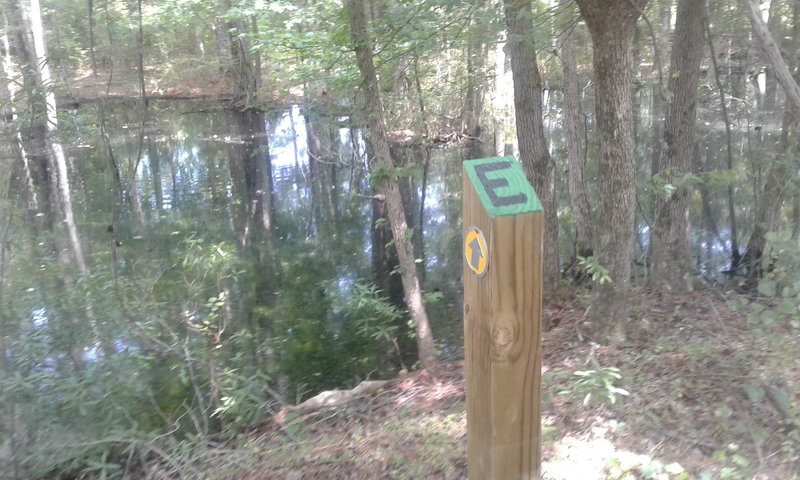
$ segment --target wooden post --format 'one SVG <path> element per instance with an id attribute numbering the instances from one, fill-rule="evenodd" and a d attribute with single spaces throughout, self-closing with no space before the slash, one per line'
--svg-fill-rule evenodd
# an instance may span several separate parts
<path id="1" fill-rule="evenodd" d="M 540 413 L 542 274 L 542 211 L 540 202 L 525 176 L 520 165 L 512 156 L 465 161 L 463 167 L 464 291 L 465 373 L 466 382 L 469 478 L 473 480 L 538 480 L 540 476 Z"/>

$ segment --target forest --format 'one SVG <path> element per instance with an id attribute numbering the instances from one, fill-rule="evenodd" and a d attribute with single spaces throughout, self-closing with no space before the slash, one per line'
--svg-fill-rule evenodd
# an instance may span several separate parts
<path id="1" fill-rule="evenodd" d="M 515 156 L 539 198 L 543 211 L 542 474 L 545 480 L 800 480 L 800 1 L 777 0 L 2 0 L 0 93 L 0 479 L 454 479 L 467 477 L 464 377 L 462 163 L 470 159 Z"/>

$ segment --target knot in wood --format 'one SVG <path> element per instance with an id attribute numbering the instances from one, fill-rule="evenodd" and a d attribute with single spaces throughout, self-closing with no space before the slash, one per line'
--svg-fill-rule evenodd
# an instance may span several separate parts
<path id="1" fill-rule="evenodd" d="M 493 356 L 497 359 L 505 359 L 513 356 L 514 347 L 518 339 L 518 333 L 514 320 L 507 318 L 500 318 L 497 322 L 492 330 Z"/>

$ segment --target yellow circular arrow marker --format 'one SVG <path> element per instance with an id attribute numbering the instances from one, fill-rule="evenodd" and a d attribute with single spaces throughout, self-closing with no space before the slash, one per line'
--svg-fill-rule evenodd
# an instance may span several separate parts
<path id="1" fill-rule="evenodd" d="M 475 227 L 471 227 L 467 232 L 464 243 L 464 252 L 467 265 L 474 275 L 481 277 L 487 274 L 489 263 L 489 257 L 488 246 L 485 237 L 481 231 Z"/>

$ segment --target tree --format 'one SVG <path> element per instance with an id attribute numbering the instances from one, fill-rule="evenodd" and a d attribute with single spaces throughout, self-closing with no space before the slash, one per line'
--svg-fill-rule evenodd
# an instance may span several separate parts
<path id="1" fill-rule="evenodd" d="M 726 163 L 728 170 L 732 172 L 734 169 L 733 152 L 733 136 L 731 119 L 728 111 L 725 90 L 721 78 L 721 73 L 716 59 L 717 55 L 715 50 L 709 22 L 706 17 L 704 25 L 708 42 L 711 62 L 713 68 L 714 82 L 720 97 L 720 103 L 721 111 L 725 127 L 726 159 Z M 729 182 L 727 189 L 727 206 L 730 230 L 731 259 L 730 266 L 730 271 L 736 270 L 741 260 L 741 253 L 739 249 L 738 238 L 738 231 L 734 195 L 734 187 L 733 182 Z"/>
<path id="2" fill-rule="evenodd" d="M 776 158 L 768 168 L 755 211 L 754 225 L 739 267 L 747 268 L 747 275 L 751 281 L 761 278 L 763 274 L 762 262 L 766 245 L 766 234 L 775 227 L 780 217 L 782 204 L 786 196 L 786 179 L 790 177 L 787 154 L 790 147 L 790 131 L 794 129 L 800 119 L 800 87 L 791 73 L 791 69 L 796 69 L 797 42 L 795 38 L 790 44 L 790 66 L 784 59 L 772 35 L 763 20 L 757 4 L 749 0 L 742 0 L 756 37 L 778 82 L 783 88 L 789 104 L 784 113 Z M 795 8 L 795 21 L 797 12 Z"/>
<path id="3" fill-rule="evenodd" d="M 564 115 L 565 147 L 568 167 L 568 181 L 572 214 L 575 228 L 575 237 L 576 255 L 584 257 L 592 256 L 593 236 L 592 220 L 584 176 L 584 149 L 580 131 L 582 127 L 580 102 L 581 92 L 578 75 L 575 47 L 576 41 L 576 33 L 574 27 L 564 33 L 561 43 L 561 58 L 564 88 Z M 565 0 L 562 4 L 569 3 Z"/>
<path id="4" fill-rule="evenodd" d="M 633 260 L 635 204 L 635 173 L 631 91 L 631 42 L 637 22 L 648 0 L 576 0 L 592 37 L 595 88 L 596 130 L 599 146 L 599 160 L 597 221 L 603 223 L 604 228 L 598 230 L 594 251 L 597 261 L 608 270 L 612 282 L 598 281 L 593 292 L 591 322 L 600 341 L 617 342 L 623 340 L 627 313 L 625 297 L 630 288 L 631 265 Z"/>
<path id="5" fill-rule="evenodd" d="M 785 61 L 781 55 L 779 47 L 762 18 L 757 0 L 741 0 L 752 26 L 753 32 L 766 56 L 772 71 L 783 88 L 788 99 L 796 108 L 800 109 L 800 87 L 793 77 Z"/>
<path id="6" fill-rule="evenodd" d="M 46 50 L 39 0 L 31 0 L 27 6 L 14 0 L 6 0 L 6 9 L 15 25 L 14 51 L 23 75 L 24 83 L 31 107 L 30 115 L 31 133 L 22 137 L 32 142 L 24 149 L 29 153 L 36 155 L 41 163 L 38 167 L 42 175 L 37 179 L 43 191 L 49 193 L 42 199 L 44 203 L 52 202 L 57 228 L 64 228 L 72 258 L 82 275 L 88 271 L 81 241 L 75 223 L 66 157 L 59 138 L 55 93 L 54 94 Z"/>
<path id="7" fill-rule="evenodd" d="M 545 298 L 552 294 L 560 283 L 560 268 L 558 250 L 558 224 L 555 191 L 554 172 L 554 163 L 550 156 L 544 134 L 544 127 L 542 119 L 542 83 L 538 66 L 533 35 L 531 4 L 530 0 L 506 0 L 504 4 L 513 77 L 515 112 L 520 161 L 542 204 L 544 217 L 543 277 Z"/>
<path id="8" fill-rule="evenodd" d="M 464 104 L 461 123 L 461 133 L 467 137 L 470 149 L 469 158 L 479 158 L 483 157 L 481 135 L 482 130 L 481 121 L 483 110 L 485 93 L 487 85 L 486 65 L 489 45 L 488 38 L 489 24 L 485 19 L 474 15 L 470 23 L 470 32 L 467 39 L 466 52 L 466 87 L 464 97 Z M 486 0 L 477 0 L 476 5 L 477 14 L 485 8 Z"/>
<path id="9" fill-rule="evenodd" d="M 691 290 L 688 279 L 693 267 L 690 254 L 689 217 L 690 184 L 689 177 L 692 170 L 692 158 L 701 60 L 703 56 L 703 49 L 697 47 L 703 41 L 703 21 L 705 13 L 705 0 L 681 0 L 679 4 L 671 56 L 668 89 L 671 99 L 668 104 L 664 123 L 663 144 L 658 174 L 654 181 L 662 189 L 656 188 L 656 202 L 651 241 L 651 283 L 662 288 L 678 292 L 685 292 Z"/>
<path id="10" fill-rule="evenodd" d="M 375 156 L 371 175 L 386 203 L 388 216 L 400 265 L 402 281 L 408 308 L 415 323 L 419 360 L 423 367 L 432 364 L 435 359 L 433 337 L 422 297 L 421 285 L 416 270 L 416 262 L 407 224 L 396 171 L 391 157 L 388 139 L 386 135 L 384 115 L 378 78 L 372 56 L 373 48 L 365 10 L 366 6 L 364 0 L 348 0 L 345 5 L 349 18 L 350 32 L 358 66 L 362 79 L 362 88 L 365 99 L 365 108 L 368 121 L 367 130 Z"/>

